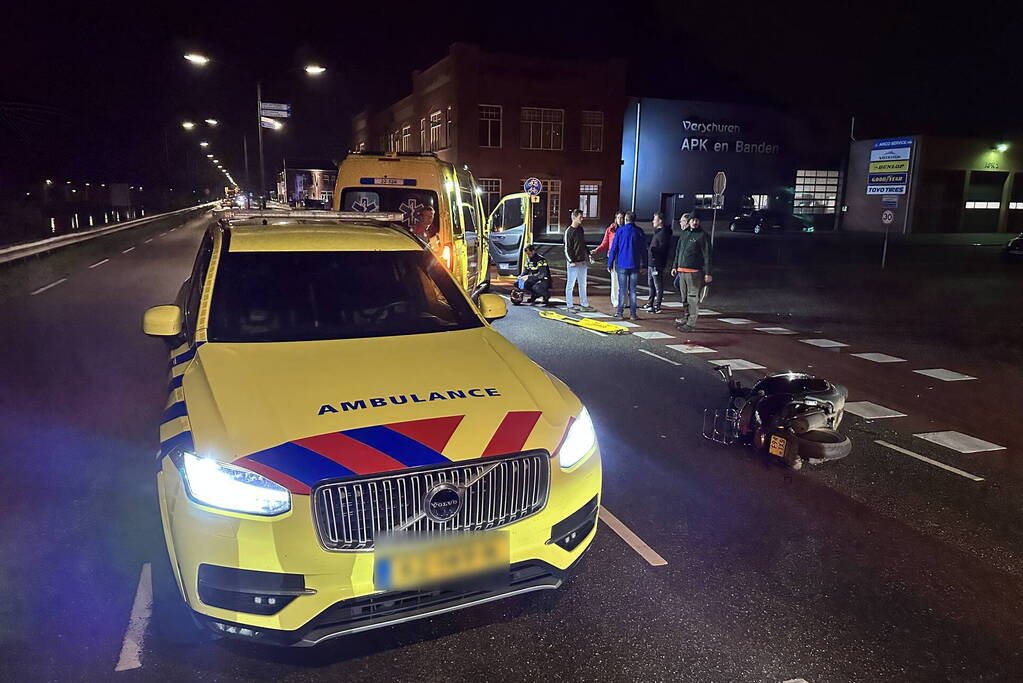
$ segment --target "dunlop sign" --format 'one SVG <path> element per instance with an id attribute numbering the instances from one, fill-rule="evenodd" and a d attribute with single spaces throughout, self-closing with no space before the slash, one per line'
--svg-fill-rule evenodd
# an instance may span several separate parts
<path id="1" fill-rule="evenodd" d="M 906 194 L 909 180 L 909 170 L 914 140 L 910 137 L 895 138 L 879 139 L 874 144 L 870 154 L 866 191 L 866 195 L 893 195 Z"/>

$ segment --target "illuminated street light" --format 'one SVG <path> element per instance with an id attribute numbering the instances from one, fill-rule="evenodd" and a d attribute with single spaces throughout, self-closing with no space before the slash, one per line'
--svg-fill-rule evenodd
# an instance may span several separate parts
<path id="1" fill-rule="evenodd" d="M 1006 143 L 1000 143 L 996 145 L 995 149 L 999 152 L 1006 152 L 1009 147 L 1010 146 Z"/>
<path id="2" fill-rule="evenodd" d="M 217 126 L 220 122 L 216 119 L 211 118 L 207 118 L 204 122 L 211 126 Z"/>
<path id="3" fill-rule="evenodd" d="M 184 55 L 185 59 L 194 65 L 199 66 L 204 66 L 209 63 L 210 59 L 203 55 L 196 53 L 189 53 Z"/>
<path id="4" fill-rule="evenodd" d="M 269 117 L 261 117 L 261 122 L 263 125 L 263 127 L 268 127 L 274 130 L 280 130 L 283 128 L 283 124 L 279 121 L 273 118 Z"/>
<path id="5" fill-rule="evenodd" d="M 211 159 L 215 156 L 212 154 L 207 154 L 206 157 Z"/>
<path id="6" fill-rule="evenodd" d="M 200 147 L 205 148 L 209 146 L 209 143 L 206 141 L 202 141 L 198 144 L 200 144 Z"/>
<path id="7" fill-rule="evenodd" d="M 46 179 L 45 181 L 46 185 L 52 185 L 53 183 L 54 182 L 50 179 Z"/>
<path id="8" fill-rule="evenodd" d="M 188 121 L 183 121 L 181 124 L 182 128 L 186 130 L 192 130 L 195 126 L 194 122 Z"/>
<path id="9" fill-rule="evenodd" d="M 322 74 L 326 71 L 325 67 L 318 65 L 307 65 L 305 68 L 305 72 L 309 75 L 313 76 L 317 76 Z"/>

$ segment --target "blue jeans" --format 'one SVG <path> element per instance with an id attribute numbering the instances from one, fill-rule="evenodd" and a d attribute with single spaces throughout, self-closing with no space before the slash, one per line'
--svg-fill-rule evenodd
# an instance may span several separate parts
<path id="1" fill-rule="evenodd" d="M 638 283 L 639 269 L 633 268 L 617 268 L 618 290 L 617 315 L 622 316 L 626 303 L 626 297 L 627 295 L 632 318 L 637 316 L 637 287 Z"/>
<path id="2" fill-rule="evenodd" d="M 585 262 L 574 264 L 567 264 L 566 306 L 571 307 L 573 304 L 573 290 L 577 281 L 578 283 L 580 305 L 583 307 L 588 307 L 587 291 L 587 276 L 588 264 Z"/>

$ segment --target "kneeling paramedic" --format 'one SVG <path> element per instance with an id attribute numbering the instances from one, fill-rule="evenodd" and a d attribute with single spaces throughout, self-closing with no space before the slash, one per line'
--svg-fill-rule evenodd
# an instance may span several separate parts
<path id="1" fill-rule="evenodd" d="M 551 272 L 547 261 L 538 252 L 535 245 L 529 245 L 525 248 L 526 260 L 523 271 L 517 281 L 517 287 L 530 297 L 528 304 L 534 303 L 537 298 L 542 298 L 545 304 L 549 303 L 551 283 Z"/>

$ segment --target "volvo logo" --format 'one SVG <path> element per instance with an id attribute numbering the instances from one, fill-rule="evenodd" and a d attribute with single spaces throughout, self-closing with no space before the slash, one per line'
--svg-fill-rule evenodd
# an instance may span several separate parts
<path id="1" fill-rule="evenodd" d="M 431 488 L 424 497 L 423 509 L 426 516 L 433 521 L 439 523 L 444 523 L 454 518 L 461 508 L 463 503 L 462 489 L 453 483 L 441 483 Z"/>

